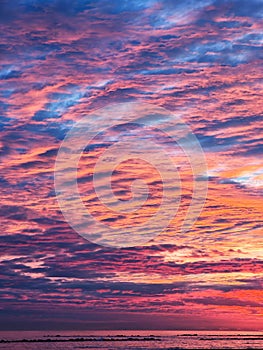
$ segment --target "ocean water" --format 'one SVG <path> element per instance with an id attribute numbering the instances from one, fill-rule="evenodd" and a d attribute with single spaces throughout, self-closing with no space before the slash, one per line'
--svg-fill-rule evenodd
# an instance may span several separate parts
<path id="1" fill-rule="evenodd" d="M 43 332 L 33 331 L 28 332 L 24 331 L 14 332 L 0 332 L 0 349 L 24 350 L 28 349 L 30 350 L 35 349 L 39 350 L 46 349 L 86 349 L 97 350 L 99 349 L 112 350 L 116 349 L 121 350 L 135 349 L 133 350 L 147 349 L 151 350 L 174 349 L 263 349 L 263 332 L 249 332 L 209 331 L 73 331 L 47 331 Z"/>

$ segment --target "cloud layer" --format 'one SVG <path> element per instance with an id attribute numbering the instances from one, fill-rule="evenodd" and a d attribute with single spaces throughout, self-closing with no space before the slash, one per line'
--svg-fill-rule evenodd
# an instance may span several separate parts
<path id="1" fill-rule="evenodd" d="M 263 188 L 262 137 L 263 124 L 262 111 L 262 27 L 263 4 L 259 0 L 204 1 L 140 0 L 120 1 L 24 1 L 1 1 L 0 18 L 1 35 L 0 104 L 0 169 L 1 201 L 0 213 L 1 233 L 1 316 L 6 328 L 33 326 L 44 327 L 53 319 L 53 326 L 70 327 L 75 324 L 79 327 L 110 327 L 114 320 L 114 327 L 158 327 L 162 322 L 163 328 L 197 328 L 197 319 L 201 328 L 238 328 L 262 329 L 262 273 L 262 193 Z M 137 99 L 163 107 L 180 115 L 196 135 L 207 156 L 209 183 L 208 196 L 204 210 L 193 229 L 187 235 L 180 235 L 179 227 L 186 210 L 191 192 L 189 169 L 181 158 L 183 180 L 183 205 L 168 229 L 145 246 L 115 250 L 96 246 L 78 236 L 64 220 L 56 200 L 53 175 L 57 151 L 68 130 L 83 116 L 110 103 L 132 101 Z M 100 206 L 91 187 L 91 165 L 109 145 L 99 140 L 81 158 L 79 173 L 79 187 L 86 203 L 96 213 L 97 217 L 110 225 L 127 224 L 128 216 L 115 217 Z M 137 225 L 159 206 L 161 191 L 157 172 L 138 166 L 129 167 L 124 165 L 114 173 L 113 188 L 124 202 L 131 195 L 127 176 L 142 178 L 152 185 L 149 207 L 132 221 Z M 110 137 L 117 138 L 127 131 L 112 129 Z M 155 324 L 148 315 L 157 315 Z"/>

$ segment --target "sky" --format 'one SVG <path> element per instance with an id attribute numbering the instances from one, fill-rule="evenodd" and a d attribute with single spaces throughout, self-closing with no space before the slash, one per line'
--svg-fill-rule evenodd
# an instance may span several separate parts
<path id="1" fill-rule="evenodd" d="M 0 101 L 0 180 L 1 192 L 0 215 L 1 238 L 0 301 L 0 329 L 216 329 L 263 330 L 263 225 L 262 213 L 263 178 L 262 143 L 263 121 L 262 114 L 263 2 L 259 0 L 128 0 L 85 0 L 81 1 L 55 0 L 2 0 L 0 4 Z M 65 219 L 59 205 L 54 186 L 54 172 L 57 153 L 64 138 L 74 125 L 86 115 L 90 125 L 100 132 L 104 122 L 96 117 L 97 111 L 110 105 L 138 101 L 162 108 L 181 118 L 197 138 L 205 155 L 207 167 L 206 179 L 208 189 L 204 209 L 188 233 L 180 230 L 193 190 L 191 172 L 186 157 L 177 150 L 172 155 L 181 175 L 182 204 L 167 228 L 145 243 L 131 247 L 104 246 L 77 233 Z M 112 176 L 112 189 L 124 204 L 132 197 L 131 182 L 139 178 L 149 185 L 148 203 L 132 214 L 112 212 L 100 203 L 91 181 L 96 161 L 112 144 L 116 144 L 129 134 L 137 143 L 144 142 L 147 131 L 153 139 L 158 139 L 159 147 L 175 147 L 157 130 L 143 130 L 135 124 L 116 127 L 114 114 L 104 116 L 109 126 L 107 135 L 99 134 L 84 151 L 79 162 L 78 187 L 86 207 L 98 220 L 117 230 L 132 226 L 136 236 L 137 228 L 155 213 L 162 201 L 162 161 L 157 169 L 143 160 L 126 160 L 115 169 Z M 99 169 L 101 191 L 105 191 L 103 169 Z M 163 152 L 159 159 L 167 159 Z"/>

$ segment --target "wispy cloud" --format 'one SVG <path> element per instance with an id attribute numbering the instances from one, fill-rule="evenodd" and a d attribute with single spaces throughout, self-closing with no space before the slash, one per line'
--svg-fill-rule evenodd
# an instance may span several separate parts
<path id="1" fill-rule="evenodd" d="M 135 1 L 24 1 L 1 1 L 0 135 L 1 237 L 1 312 L 9 328 L 21 326 L 27 309 L 28 328 L 36 321 L 40 324 L 53 318 L 58 323 L 72 313 L 83 322 L 91 322 L 101 311 L 109 323 L 116 312 L 122 320 L 140 323 L 141 314 L 159 314 L 160 321 L 167 312 L 166 325 L 175 317 L 188 327 L 193 327 L 197 319 L 205 324 L 209 319 L 215 328 L 236 321 L 239 327 L 262 328 L 262 193 L 263 188 L 262 139 L 263 122 L 262 113 L 262 28 L 263 3 L 259 0 L 205 1 Z M 61 141 L 73 124 L 83 116 L 110 103 L 128 101 L 136 99 L 155 104 L 176 112 L 188 123 L 198 138 L 206 154 L 208 165 L 209 188 L 206 206 L 192 231 L 182 237 L 178 228 L 186 209 L 191 191 L 188 168 L 181 169 L 184 180 L 182 209 L 166 231 L 145 246 L 115 250 L 98 247 L 79 237 L 64 220 L 55 197 L 53 173 L 55 160 Z M 143 222 L 159 206 L 161 190 L 157 173 L 146 167 L 124 165 L 113 174 L 113 187 L 116 193 L 124 202 L 131 197 L 130 182 L 137 176 L 143 178 L 151 187 L 148 207 L 134 216 L 113 214 L 101 206 L 91 185 L 92 173 L 91 168 L 98 156 L 108 147 L 108 143 L 98 140 L 81 159 L 79 173 L 79 187 L 87 204 L 97 217 L 111 225 Z M 109 136 L 118 141 L 126 130 L 112 128 Z M 38 317 L 40 310 L 43 317 L 42 322 Z M 142 134 L 135 137 L 144 140 Z"/>

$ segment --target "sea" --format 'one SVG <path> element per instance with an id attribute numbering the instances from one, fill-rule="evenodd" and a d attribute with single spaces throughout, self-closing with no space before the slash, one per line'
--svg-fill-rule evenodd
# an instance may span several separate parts
<path id="1" fill-rule="evenodd" d="M 171 350 L 180 349 L 263 349 L 263 332 L 237 331 L 139 331 L 40 331 L 2 331 L 0 334 L 0 349 L 25 350 L 64 349 L 62 350 L 75 349 L 85 349 L 96 350 L 100 349 L 109 350 L 127 350 L 131 349 L 136 350 L 146 349 L 151 350 L 160 350 L 167 349 Z"/>

